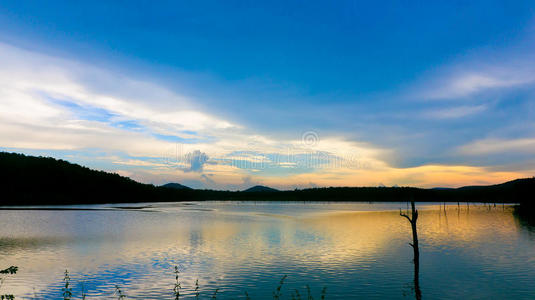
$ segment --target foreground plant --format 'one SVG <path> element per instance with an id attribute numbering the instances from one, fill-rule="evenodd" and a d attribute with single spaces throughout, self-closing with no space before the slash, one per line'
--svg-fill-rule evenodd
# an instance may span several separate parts
<path id="1" fill-rule="evenodd" d="M 118 297 L 118 300 L 121 300 L 127 297 L 127 296 L 123 294 L 123 293 L 117 284 L 115 287 L 115 293 Z"/>
<path id="2" fill-rule="evenodd" d="M 276 289 L 273 293 L 273 299 L 277 299 L 276 300 L 280 299 L 282 294 L 281 291 L 283 285 L 285 280 L 287 277 L 287 275 L 284 275 L 281 279 L 279 283 L 279 284 Z"/>
<path id="3" fill-rule="evenodd" d="M 10 266 L 9 268 L 2 270 L 0 270 L 0 274 L 13 275 L 18 271 L 18 267 L 14 266 Z M 6 299 L 7 300 L 11 300 L 15 298 L 14 295 L 10 294 L 2 294 L 4 295 L 0 295 L 0 299 L 2 300 Z M 0 277 L 0 287 L 1 287 L 4 281 L 4 277 Z"/>
<path id="4" fill-rule="evenodd" d="M 63 280 L 64 283 L 61 290 L 63 299 L 66 300 L 76 299 L 73 293 L 71 285 L 71 278 L 67 269 L 65 270 Z M 180 272 L 178 267 L 174 267 L 175 281 L 173 291 L 173 295 L 175 300 L 180 298 L 182 286 L 179 277 Z M 272 294 L 274 300 L 278 300 L 282 299 L 282 291 L 287 275 L 284 275 L 280 280 L 278 285 Z M 118 285 L 115 285 L 115 290 L 113 294 L 119 300 L 127 299 L 127 297 Z M 9 275 L 16 274 L 18 267 L 13 266 L 3 270 L 0 270 L 0 274 L 7 274 Z M 201 293 L 198 279 L 195 281 L 194 294 L 195 299 L 198 300 Z M 292 300 L 302 300 L 299 290 L 295 289 L 290 295 Z M 83 283 L 82 281 L 80 299 L 85 300 L 87 291 L 84 281 Z M 306 298 L 303 299 L 311 300 L 314 299 L 311 292 L 310 286 L 306 285 Z M 217 299 L 220 288 L 216 288 L 212 294 L 206 296 L 213 300 Z M 11 294 L 0 295 L 0 300 L 13 300 L 16 298 Z M 321 300 L 325 300 L 326 288 L 324 287 L 321 292 Z M 251 298 L 246 290 L 245 292 L 244 292 L 246 300 L 251 300 Z M 0 276 L 0 288 L 5 278 L 1 277 Z M 34 297 L 36 299 L 40 298 Z"/>
<path id="5" fill-rule="evenodd" d="M 178 266 L 175 266 L 175 272 L 174 270 L 175 275 L 175 279 L 176 279 L 174 288 L 173 292 L 174 291 L 175 300 L 179 300 L 180 296 L 180 293 L 181 285 L 179 281 L 179 271 Z"/>
<path id="6" fill-rule="evenodd" d="M 68 271 L 69 270 L 65 270 L 64 275 L 64 280 L 63 278 L 64 283 L 64 287 L 62 288 L 64 300 L 70 300 L 72 296 L 72 288 L 69 287 L 70 283 L 70 277 Z"/>

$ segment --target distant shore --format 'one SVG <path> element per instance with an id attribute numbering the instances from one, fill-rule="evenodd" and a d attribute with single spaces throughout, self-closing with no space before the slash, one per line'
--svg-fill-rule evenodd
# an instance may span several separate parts
<path id="1" fill-rule="evenodd" d="M 535 178 L 519 179 L 496 185 L 482 186 L 470 186 L 452 189 L 427 189 L 411 187 L 336 187 L 314 188 L 285 191 L 280 191 L 267 187 L 257 186 L 244 191 L 228 191 L 192 189 L 176 183 L 160 186 L 140 183 L 120 175 L 94 170 L 62 160 L 57 160 L 53 158 L 29 156 L 14 153 L 0 152 L 0 185 L 4 195 L 1 206 L 29 205 L 52 205 L 163 202 L 221 200 L 254 201 L 335 201 L 370 202 L 417 201 L 422 202 L 471 202 L 494 203 L 520 203 L 525 207 L 533 207 L 531 199 L 535 189 Z"/>

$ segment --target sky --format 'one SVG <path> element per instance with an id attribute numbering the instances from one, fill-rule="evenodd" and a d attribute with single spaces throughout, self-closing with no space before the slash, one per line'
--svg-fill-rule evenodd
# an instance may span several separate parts
<path id="1" fill-rule="evenodd" d="M 195 188 L 237 190 L 260 184 L 285 189 L 325 186 L 392 186 L 449 187 L 498 183 L 535 174 L 535 6 L 532 1 L 389 1 L 370 3 L 355 1 L 271 1 L 263 3 L 258 1 L 115 1 L 62 2 L 4 1 L 0 5 L 0 150 L 59 158 L 93 168 L 117 173 L 145 183 L 162 184 L 175 181 Z"/>

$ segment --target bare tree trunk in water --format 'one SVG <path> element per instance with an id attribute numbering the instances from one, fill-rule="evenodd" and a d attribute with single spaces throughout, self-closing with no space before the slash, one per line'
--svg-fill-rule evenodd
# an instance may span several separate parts
<path id="1" fill-rule="evenodd" d="M 414 283 L 415 297 L 417 300 L 421 300 L 422 297 L 419 282 L 419 250 L 417 230 L 418 211 L 415 209 L 415 205 L 414 201 L 411 201 L 411 216 L 405 214 L 400 211 L 400 216 L 407 218 L 411 225 L 413 241 L 412 243 L 409 243 L 413 249 L 414 257 L 413 261 L 414 263 Z"/>

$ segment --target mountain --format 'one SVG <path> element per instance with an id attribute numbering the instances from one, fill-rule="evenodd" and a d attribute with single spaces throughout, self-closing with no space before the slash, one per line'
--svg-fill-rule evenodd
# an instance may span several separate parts
<path id="1" fill-rule="evenodd" d="M 265 186 L 259 185 L 257 185 L 243 191 L 244 192 L 253 192 L 257 193 L 272 192 L 279 192 L 279 190 Z"/>
<path id="2" fill-rule="evenodd" d="M 190 187 L 177 183 L 169 183 L 162 185 L 162 187 L 167 188 L 176 189 L 180 190 L 181 189 L 191 189 Z"/>
<path id="3" fill-rule="evenodd" d="M 520 203 L 534 207 L 535 205 L 532 199 L 535 192 L 535 177 L 529 178 L 517 179 L 499 184 L 484 186 L 466 186 L 456 189 L 454 193 L 467 199 L 480 200 L 484 202 L 490 202 L 503 199 L 507 202 L 513 202 Z"/>

